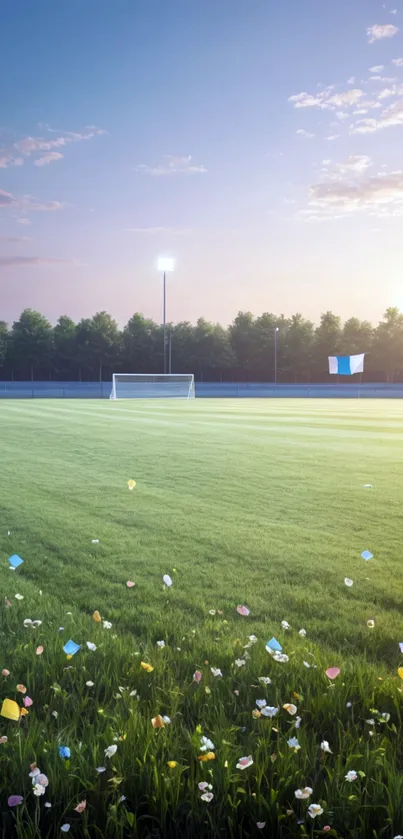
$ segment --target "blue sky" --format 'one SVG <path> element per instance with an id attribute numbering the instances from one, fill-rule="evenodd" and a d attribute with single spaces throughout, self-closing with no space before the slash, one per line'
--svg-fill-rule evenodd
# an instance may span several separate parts
<path id="1" fill-rule="evenodd" d="M 328 307 L 345 317 L 356 314 L 376 321 L 388 305 L 403 305 L 403 12 L 393 2 L 296 0 L 275 4 L 267 0 L 8 0 L 3 0 L 0 46 L 0 260 L 1 319 L 12 322 L 26 305 L 39 309 L 53 321 L 63 312 L 77 319 L 106 308 L 122 325 L 135 310 L 161 320 L 161 280 L 155 266 L 159 255 L 175 257 L 177 270 L 169 277 L 168 317 L 173 320 L 205 318 L 229 323 L 240 309 L 292 313 L 298 311 L 316 321 Z"/>

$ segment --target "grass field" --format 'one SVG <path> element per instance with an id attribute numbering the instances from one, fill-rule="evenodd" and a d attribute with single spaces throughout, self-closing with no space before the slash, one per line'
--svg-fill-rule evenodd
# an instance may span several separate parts
<path id="1" fill-rule="evenodd" d="M 1 479 L 0 581 L 3 594 L 13 606 L 1 606 L 0 663 L 12 673 L 2 681 L 0 698 L 19 698 L 14 685 L 22 681 L 35 703 L 21 723 L 0 720 L 0 733 L 9 737 L 0 747 L 2 835 L 29 839 L 58 836 L 64 822 L 79 837 L 174 836 L 302 836 L 331 827 L 327 835 L 392 837 L 403 831 L 400 717 L 399 641 L 403 641 L 402 512 L 403 490 L 403 406 L 399 401 L 261 400 L 179 402 L 12 401 L 0 403 Z M 36 761 L 50 779 L 46 797 L 53 809 L 44 809 L 45 796 L 32 797 L 29 764 Z M 215 761 L 198 762 L 199 727 L 215 743 Z M 252 718 L 257 698 L 281 709 L 273 720 Z M 290 660 L 275 663 L 264 647 L 274 634 Z M 102 775 L 95 772 L 114 736 L 119 748 Z M 68 664 L 61 646 L 70 638 L 84 646 Z M 214 800 L 203 802 L 197 784 L 204 779 L 213 785 Z M 300 729 L 281 705 L 294 701 L 302 718 Z M 157 713 L 169 715 L 173 723 L 155 731 L 150 721 Z M 293 790 L 308 785 L 315 791 L 309 801 L 296 801 Z M 25 561 L 14 574 L 8 570 L 7 558 L 17 552 Z M 68 739 L 72 758 L 62 762 L 56 749 Z M 312 802 L 320 803 L 325 813 L 310 819 L 306 810 Z M 9 794 L 21 794 L 25 801 L 17 808 L 6 807 Z M 342 674 L 332 684 L 323 671 L 335 664 Z M 94 609 L 113 625 L 109 631 L 92 620 Z M 252 754 L 254 765 L 237 771 L 237 759 Z M 25 617 L 44 621 L 36 631 L 22 627 Z M 363 773 L 353 784 L 343 779 L 349 769 Z M 88 801 L 83 815 L 73 811 L 81 796 Z M 321 738 L 331 742 L 333 756 L 319 749 Z M 298 735 L 301 751 L 287 745 L 287 738 Z M 237 604 L 247 605 L 249 617 L 237 615 Z M 196 668 L 203 674 L 199 686 L 191 679 Z M 161 580 L 165 573 L 174 579 L 168 590 Z M 153 664 L 153 673 L 147 674 L 139 660 Z M 367 563 L 360 556 L 365 549 L 375 556 Z M 87 651 L 86 640 L 97 643 L 97 652 Z M 253 633 L 259 639 L 245 651 L 244 647 Z M 258 678 L 271 675 L 270 687 L 258 682 Z M 210 666 L 222 669 L 223 676 L 213 677 Z M 37 644 L 45 646 L 42 656 L 34 655 Z M 135 491 L 128 491 L 128 479 L 136 480 Z"/>

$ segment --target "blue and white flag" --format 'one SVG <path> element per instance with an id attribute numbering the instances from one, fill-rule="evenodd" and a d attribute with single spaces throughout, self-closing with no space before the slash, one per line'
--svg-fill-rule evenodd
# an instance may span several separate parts
<path id="1" fill-rule="evenodd" d="M 357 373 L 362 373 L 364 370 L 364 359 L 365 353 L 348 356 L 337 356 L 329 357 L 329 374 L 348 375 L 353 375 Z"/>

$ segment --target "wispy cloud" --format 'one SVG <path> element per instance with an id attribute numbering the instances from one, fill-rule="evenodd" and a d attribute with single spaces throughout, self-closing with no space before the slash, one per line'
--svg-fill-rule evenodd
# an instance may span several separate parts
<path id="1" fill-rule="evenodd" d="M 179 174 L 184 174 L 184 175 L 204 173 L 208 171 L 204 165 L 197 165 L 192 162 L 192 155 L 182 157 L 169 155 L 165 157 L 165 162 L 154 167 L 146 164 L 140 164 L 135 167 L 135 171 L 141 172 L 148 175 L 155 176 L 163 176 Z"/>
<path id="2" fill-rule="evenodd" d="M 47 153 L 38 158 L 34 161 L 34 165 L 39 167 L 61 159 L 65 156 L 58 152 L 47 152 Z"/>
<path id="3" fill-rule="evenodd" d="M 20 266 L 29 266 L 53 264 L 75 264 L 74 259 L 68 259 L 52 257 L 25 256 L 12 256 L 8 257 L 0 257 L 0 269 L 4 268 Z"/>
<path id="4" fill-rule="evenodd" d="M 323 110 L 335 110 L 339 108 L 352 106 L 358 103 L 365 94 L 361 89 L 353 89 L 338 93 L 333 92 L 334 88 L 332 86 L 314 94 L 303 92 L 290 96 L 288 99 L 296 109 L 313 107 Z"/>
<path id="5" fill-rule="evenodd" d="M 28 195 L 18 196 L 0 189 L 0 207 L 10 207 L 16 209 L 20 209 L 25 212 L 32 211 L 43 211 L 43 212 L 60 210 L 64 205 L 58 201 L 52 201 L 42 202 L 37 200 L 32 196 Z"/>
<path id="6" fill-rule="evenodd" d="M 43 152 L 47 152 L 52 153 L 52 149 L 64 147 L 72 143 L 88 140 L 96 136 L 103 135 L 107 133 L 104 129 L 99 128 L 95 126 L 88 126 L 82 132 L 56 131 L 47 126 L 47 131 L 51 134 L 57 134 L 58 136 L 54 138 L 50 137 L 28 135 L 7 146 L 0 147 L 0 168 L 5 168 L 13 166 L 21 166 L 25 160 L 33 155 Z M 41 166 L 47 163 L 61 159 L 63 156 L 61 153 L 53 152 L 53 156 L 47 155 L 43 155 L 34 161 L 35 165 Z"/>
<path id="7" fill-rule="evenodd" d="M 148 236 L 155 235 L 183 236 L 188 235 L 192 232 L 191 229 L 184 228 L 162 227 L 132 228 L 126 228 L 126 232 L 130 232 L 135 234 Z"/>
<path id="8" fill-rule="evenodd" d="M 391 24 L 387 24 L 383 25 L 376 24 L 372 26 L 367 28 L 368 42 L 371 44 L 375 43 L 376 41 L 395 36 L 399 31 L 397 27 Z"/>
<path id="9" fill-rule="evenodd" d="M 296 134 L 301 136 L 307 139 L 310 139 L 315 137 L 315 134 L 308 131 L 304 129 L 297 129 Z"/>
<path id="10" fill-rule="evenodd" d="M 396 58 L 398 59 L 394 59 L 393 58 L 392 63 L 396 65 L 394 66 L 401 67 L 403 66 L 403 58 Z"/>
<path id="11" fill-rule="evenodd" d="M 369 72 L 374 74 L 382 72 L 384 69 L 384 65 L 376 65 L 370 68 L 369 67 Z"/>
<path id="12" fill-rule="evenodd" d="M 368 134 L 394 126 L 403 125 L 403 99 L 400 99 L 382 111 L 379 119 L 373 118 L 369 118 L 358 120 L 357 123 L 350 126 L 350 134 Z"/>
<path id="13" fill-rule="evenodd" d="M 370 175 L 366 172 L 373 164 L 370 158 L 365 155 L 351 156 L 344 161 L 334 165 L 330 171 L 326 170 L 322 181 L 311 186 L 309 191 L 308 207 L 299 214 L 307 220 L 318 220 L 344 217 L 350 215 L 364 212 L 370 215 L 381 217 L 403 215 L 403 171 L 387 172 L 383 171 Z"/>

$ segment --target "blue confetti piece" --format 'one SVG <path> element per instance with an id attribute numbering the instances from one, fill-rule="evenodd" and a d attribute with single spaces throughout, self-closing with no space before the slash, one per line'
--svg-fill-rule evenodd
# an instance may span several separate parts
<path id="1" fill-rule="evenodd" d="M 64 651 L 67 655 L 75 655 L 79 650 L 81 646 L 81 645 L 76 644 L 74 641 L 70 640 L 64 645 L 63 649 Z"/>
<path id="2" fill-rule="evenodd" d="M 11 567 L 15 569 L 16 568 L 20 566 L 24 562 L 22 558 L 15 554 L 13 556 L 9 558 L 9 562 Z"/>
<path id="3" fill-rule="evenodd" d="M 373 558 L 373 554 L 370 551 L 366 550 L 364 551 L 363 551 L 361 555 L 364 560 L 367 561 L 368 561 Z"/>
<path id="4" fill-rule="evenodd" d="M 273 637 L 272 639 L 268 641 L 266 645 L 266 649 L 271 649 L 269 650 L 281 652 L 282 651 L 282 647 L 277 640 Z"/>

